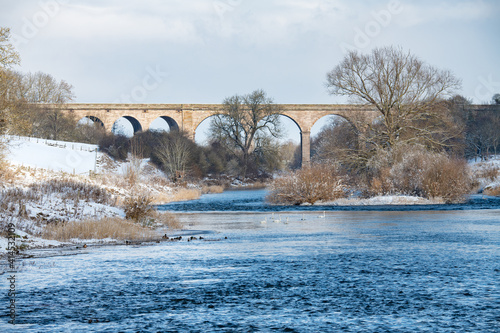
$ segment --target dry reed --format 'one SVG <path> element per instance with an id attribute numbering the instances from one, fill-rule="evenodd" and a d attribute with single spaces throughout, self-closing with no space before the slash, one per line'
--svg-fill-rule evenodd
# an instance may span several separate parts
<path id="1" fill-rule="evenodd" d="M 212 185 L 208 186 L 206 185 L 204 186 L 203 186 L 201 191 L 203 194 L 214 193 L 221 193 L 224 191 L 224 187 L 219 185 Z"/>
<path id="2" fill-rule="evenodd" d="M 484 189 L 483 193 L 490 196 L 500 196 L 500 185 L 496 185 L 498 186 L 489 186 Z"/>
<path id="3" fill-rule="evenodd" d="M 193 200 L 198 199 L 201 195 L 201 191 L 198 189 L 179 188 L 171 197 L 171 201 L 182 201 Z"/>
<path id="4" fill-rule="evenodd" d="M 92 220 L 76 221 L 64 223 L 52 224 L 47 225 L 42 234 L 42 238 L 60 241 L 68 241 L 72 239 L 102 239 L 109 238 L 119 240 L 149 240 L 157 238 L 157 234 L 153 231 L 117 217 L 109 217 L 98 220 Z"/>

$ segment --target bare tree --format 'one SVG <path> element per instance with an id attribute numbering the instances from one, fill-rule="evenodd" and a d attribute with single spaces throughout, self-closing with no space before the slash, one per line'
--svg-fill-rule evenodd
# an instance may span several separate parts
<path id="1" fill-rule="evenodd" d="M 326 163 L 330 164 L 335 163 L 346 163 L 354 151 L 358 150 L 358 133 L 353 125 L 342 117 L 335 117 L 324 127 L 312 141 L 311 145 L 312 149 L 312 158 L 313 162 Z"/>
<path id="2" fill-rule="evenodd" d="M 19 64 L 20 60 L 18 52 L 14 48 L 14 47 L 10 42 L 10 29 L 5 27 L 0 27 L 0 68 L 9 68 L 13 66 Z"/>
<path id="3" fill-rule="evenodd" d="M 71 139 L 75 131 L 76 125 L 76 120 L 62 113 L 61 106 L 74 98 L 73 87 L 63 80 L 59 81 L 49 74 L 39 72 L 33 73 L 21 74 L 17 73 L 17 90 L 18 100 L 23 102 L 12 112 L 13 126 L 18 134 L 31 135 L 39 136 L 56 140 L 61 139 Z M 52 104 L 57 106 L 46 107 L 45 104 Z"/>
<path id="4" fill-rule="evenodd" d="M 41 72 L 33 73 L 27 73 L 23 78 L 23 96 L 29 103 L 36 104 L 44 104 L 48 103 L 55 104 L 63 104 L 72 101 L 74 97 L 73 89 L 72 85 L 68 84 L 66 81 L 62 80 L 58 82 L 52 75 Z"/>
<path id="5" fill-rule="evenodd" d="M 14 79 L 12 73 L 9 69 L 13 66 L 19 64 L 20 60 L 19 55 L 15 50 L 13 46 L 10 42 L 10 28 L 0 27 L 0 135 L 6 130 L 7 120 L 10 107 L 11 108 L 14 101 L 11 91 L 12 90 L 11 86 Z"/>
<path id="6" fill-rule="evenodd" d="M 361 54 L 356 51 L 349 52 L 340 64 L 327 74 L 327 85 L 331 94 L 349 96 L 353 102 L 373 105 L 381 113 L 383 126 L 379 134 L 378 142 L 384 147 L 390 147 L 400 140 L 411 141 L 426 141 L 432 145 L 444 145 L 440 135 L 434 135 L 435 131 L 443 129 L 433 121 L 440 117 L 443 110 L 435 107 L 436 103 L 449 95 L 461 86 L 461 82 L 449 71 L 437 69 L 423 62 L 412 54 L 403 52 L 400 48 L 385 47 L 375 49 L 368 55 Z"/>
<path id="7" fill-rule="evenodd" d="M 176 131 L 175 133 L 169 133 L 169 135 L 162 135 L 154 152 L 155 160 L 159 161 L 162 167 L 170 176 L 170 177 L 174 182 L 184 177 L 188 169 L 188 165 L 192 155 L 192 144 L 187 138 Z"/>
<path id="8" fill-rule="evenodd" d="M 242 170 L 241 174 L 245 178 L 249 168 L 250 158 L 256 147 L 256 141 L 263 145 L 266 141 L 263 137 L 270 136 L 276 138 L 280 137 L 281 133 L 279 118 L 280 108 L 274 104 L 272 99 L 268 97 L 263 90 L 257 90 L 249 94 L 241 96 L 237 95 L 226 98 L 223 102 L 223 108 L 222 112 L 214 116 L 211 125 L 211 133 L 213 137 L 222 143 L 239 159 Z"/>

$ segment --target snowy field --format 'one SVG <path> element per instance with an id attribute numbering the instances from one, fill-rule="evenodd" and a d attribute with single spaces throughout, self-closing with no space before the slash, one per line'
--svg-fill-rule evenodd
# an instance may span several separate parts
<path id="1" fill-rule="evenodd" d="M 8 137 L 9 152 L 7 157 L 11 164 L 31 167 L 76 174 L 88 174 L 91 172 L 96 171 L 98 158 L 102 156 L 102 153 L 96 151 L 97 147 L 96 145 L 49 140 L 25 137 L 15 137 Z"/>

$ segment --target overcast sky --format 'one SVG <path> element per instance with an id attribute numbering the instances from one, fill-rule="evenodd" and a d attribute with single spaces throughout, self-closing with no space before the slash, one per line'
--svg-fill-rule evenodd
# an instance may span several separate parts
<path id="1" fill-rule="evenodd" d="M 325 74 L 341 61 L 347 48 L 368 52 L 376 46 L 398 45 L 437 67 L 450 70 L 463 81 L 462 94 L 478 103 L 489 102 L 493 94 L 500 91 L 500 1 L 450 0 L 396 1 L 310 0 L 178 0 L 90 0 L 82 1 L 60 0 L 1 0 L 0 25 L 10 27 L 22 59 L 21 71 L 42 71 L 73 84 L 76 95 L 75 102 L 96 103 L 126 102 L 145 103 L 219 103 L 227 96 L 248 93 L 256 89 L 263 89 L 278 103 L 335 103 L 346 102 L 339 97 L 328 95 L 325 86 Z"/>

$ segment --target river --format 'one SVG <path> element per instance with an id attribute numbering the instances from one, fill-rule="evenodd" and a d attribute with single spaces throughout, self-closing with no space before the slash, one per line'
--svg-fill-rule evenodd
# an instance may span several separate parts
<path id="1" fill-rule="evenodd" d="M 2 312 L 0 328 L 2 332 L 309 332 L 500 332 L 500 207 L 498 200 L 477 198 L 464 205 L 407 207 L 285 207 L 269 206 L 262 203 L 263 191 L 234 192 L 206 196 L 196 201 L 166 205 L 158 209 L 177 211 L 188 231 L 204 238 L 190 241 L 168 242 L 145 246 L 113 246 L 84 249 L 78 255 L 25 259 L 17 277 L 18 289 L 16 330 L 7 324 L 6 309 Z M 7 291 L 0 296 L 0 304 L 8 305 Z"/>

